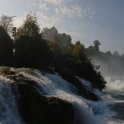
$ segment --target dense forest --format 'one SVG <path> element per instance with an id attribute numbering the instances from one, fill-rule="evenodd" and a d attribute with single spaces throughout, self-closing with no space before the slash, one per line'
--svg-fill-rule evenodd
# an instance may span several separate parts
<path id="1" fill-rule="evenodd" d="M 12 28 L 12 32 L 10 32 L 12 20 L 8 22 L 9 17 L 5 16 L 1 16 L 0 27 L 0 65 L 18 67 L 22 67 L 35 68 L 51 72 L 51 73 L 56 72 L 57 72 L 63 77 L 67 80 L 74 83 L 76 82 L 78 87 L 80 87 L 80 83 L 78 82 L 77 77 L 81 77 L 91 82 L 92 82 L 94 88 L 102 90 L 105 86 L 106 82 L 98 71 L 98 67 L 93 65 L 87 55 L 85 46 L 79 41 L 78 41 L 73 44 L 72 41 L 71 36 L 65 33 L 59 33 L 57 29 L 55 27 L 49 28 L 44 28 L 41 32 L 40 26 L 37 21 L 37 19 L 35 15 L 30 13 L 26 17 L 24 21 L 22 26 L 17 29 L 16 28 Z"/>

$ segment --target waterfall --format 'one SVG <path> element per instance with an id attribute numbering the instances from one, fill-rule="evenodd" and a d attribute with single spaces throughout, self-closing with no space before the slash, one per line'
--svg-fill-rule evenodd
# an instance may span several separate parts
<path id="1" fill-rule="evenodd" d="M 12 82 L 12 81 L 2 76 L 0 76 L 0 124 L 23 124 L 23 123 L 19 115 L 16 103 L 16 99 L 14 94 L 13 93 L 10 85 Z"/>
<path id="2" fill-rule="evenodd" d="M 28 78 L 37 82 L 40 87 L 46 92 L 46 96 L 54 96 L 61 99 L 65 100 L 71 103 L 73 103 L 75 109 L 75 113 L 76 113 L 78 118 L 80 121 L 80 123 L 81 124 L 83 124 L 83 122 L 81 122 L 82 119 L 84 118 L 85 123 L 88 124 L 105 124 L 105 119 L 104 121 L 103 116 L 95 116 L 92 110 L 92 108 L 91 106 L 89 107 L 89 101 L 75 94 L 77 93 L 76 88 L 71 84 L 63 79 L 60 75 L 56 73 L 57 74 L 51 74 L 47 73 L 43 74 L 39 71 L 37 70 L 35 70 L 32 75 L 29 70 L 23 70 L 25 71 L 20 71 L 20 74 L 22 74 Z M 82 82 L 83 80 L 85 84 L 88 81 L 86 81 L 82 79 Z M 42 95 L 42 91 L 41 89 L 41 93 Z M 90 102 L 93 103 L 91 100 Z M 101 120 L 102 118 L 102 122 Z"/>
<path id="3" fill-rule="evenodd" d="M 31 80 L 37 82 L 38 87 L 37 90 L 40 94 L 45 96 L 48 97 L 54 96 L 55 97 L 66 101 L 72 104 L 74 108 L 76 118 L 75 119 L 75 124 L 107 124 L 107 120 L 109 116 L 110 115 L 105 113 L 107 112 L 103 110 L 107 107 L 107 102 L 99 101 L 100 102 L 95 102 L 88 100 L 85 99 L 77 94 L 77 89 L 73 85 L 62 78 L 58 73 L 52 74 L 46 72 L 42 72 L 38 70 L 32 69 L 27 69 L 23 68 L 19 69 L 14 68 L 10 68 L 11 71 L 14 71 L 16 76 L 21 75 L 22 75 L 26 78 Z M 3 76 L 0 76 L 0 124 L 23 124 L 23 122 L 17 108 L 16 94 L 17 95 L 20 93 L 14 94 L 14 93 L 10 85 L 11 84 L 13 83 L 13 80 Z M 87 88 L 88 86 L 90 91 L 90 83 L 83 79 L 80 79 L 84 85 L 85 83 Z"/>

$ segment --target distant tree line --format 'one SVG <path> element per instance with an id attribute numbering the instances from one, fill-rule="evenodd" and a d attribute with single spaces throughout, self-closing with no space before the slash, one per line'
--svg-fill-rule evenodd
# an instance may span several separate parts
<path id="1" fill-rule="evenodd" d="M 116 51 L 112 53 L 111 51 L 103 52 L 99 49 L 100 44 L 101 45 L 100 41 L 96 40 L 97 41 L 94 41 L 93 45 L 88 47 L 87 49 L 86 47 L 86 53 L 88 57 L 93 61 L 91 62 L 98 63 L 96 64 L 101 66 L 98 66 L 102 69 L 101 70 L 105 76 L 124 76 L 124 54 L 121 55 Z"/>
<path id="2" fill-rule="evenodd" d="M 41 32 L 40 30 L 40 26 L 38 25 L 36 16 L 32 14 L 28 14 L 22 26 L 17 29 L 16 34 L 13 39 L 9 36 L 8 32 L 5 29 L 3 25 L 0 25 L 0 65 L 19 67 L 25 67 L 36 68 L 45 70 L 53 72 L 58 72 L 64 77 L 68 80 L 76 79 L 75 78 L 75 76 L 78 76 L 90 81 L 93 83 L 93 87 L 97 88 L 102 90 L 105 86 L 106 82 L 105 81 L 101 75 L 97 70 L 96 66 L 94 66 L 88 58 L 86 54 L 86 50 L 85 46 L 78 41 L 72 45 L 72 41 L 71 36 L 64 33 L 59 33 L 57 29 L 55 27 L 49 28 L 44 28 Z M 98 50 L 98 47 L 95 48 Z"/>

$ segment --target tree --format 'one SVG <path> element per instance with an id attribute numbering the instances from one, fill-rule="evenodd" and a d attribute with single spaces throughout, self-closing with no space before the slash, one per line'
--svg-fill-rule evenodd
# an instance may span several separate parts
<path id="1" fill-rule="evenodd" d="M 71 36 L 66 34 L 67 33 L 61 33 L 63 34 L 58 34 L 56 40 L 57 38 L 57 42 L 63 53 L 68 52 L 70 50 L 71 44 L 71 40 L 72 42 Z"/>
<path id="2" fill-rule="evenodd" d="M 105 54 L 107 55 L 105 56 L 112 56 L 112 55 L 111 51 L 107 51 Z"/>
<path id="3" fill-rule="evenodd" d="M 35 38 L 40 36 L 41 38 L 40 33 L 40 28 L 37 22 L 37 19 L 35 15 L 31 13 L 27 15 L 25 20 L 22 26 L 18 29 L 17 30 L 16 38 L 17 38 L 23 35 L 24 36 L 28 36 L 34 38 L 35 36 Z"/>
<path id="4" fill-rule="evenodd" d="M 98 68 L 91 63 L 91 62 L 86 55 L 85 50 L 84 44 L 83 46 L 80 42 L 81 41 L 77 41 L 73 46 L 72 51 L 72 57 L 73 57 L 72 61 L 71 61 L 68 63 L 66 64 L 69 65 L 65 68 L 70 68 L 72 72 L 73 70 L 74 74 L 75 75 L 76 75 L 85 79 L 89 81 L 93 84 L 93 87 L 97 88 L 102 90 L 105 86 L 106 82 L 105 81 L 99 72 L 97 72 L 97 71 L 99 67 Z M 69 57 L 68 58 L 69 60 Z"/>
<path id="5" fill-rule="evenodd" d="M 74 57 L 76 61 L 80 63 L 80 62 L 88 60 L 86 58 L 85 52 L 85 48 L 84 45 L 81 44 L 80 41 L 78 41 L 73 45 L 72 56 Z"/>
<path id="6" fill-rule="evenodd" d="M 43 38 L 49 41 L 54 42 L 56 41 L 56 36 L 58 35 L 58 31 L 54 26 L 51 28 L 46 28 L 48 27 L 44 28 L 43 29 L 42 34 Z"/>
<path id="7" fill-rule="evenodd" d="M 117 52 L 119 51 L 115 51 L 113 54 L 114 57 L 120 57 L 119 53 Z"/>
<path id="8" fill-rule="evenodd" d="M 9 33 L 12 32 L 13 24 L 13 17 L 14 17 L 16 16 L 12 16 L 2 15 L 0 18 L 0 26 L 4 28 L 5 31 Z"/>
<path id="9" fill-rule="evenodd" d="M 96 40 L 94 42 L 94 47 L 95 47 L 98 52 L 99 50 L 99 46 L 101 45 L 100 41 Z"/>
<path id="10" fill-rule="evenodd" d="M 44 39 L 48 40 L 50 45 L 54 43 L 53 42 L 55 43 L 56 41 L 56 43 L 59 47 L 61 49 L 62 53 L 64 53 L 68 52 L 71 46 L 71 40 L 72 42 L 71 36 L 66 34 L 67 33 L 59 33 L 57 29 L 54 27 L 50 28 L 44 28 L 42 32 L 42 35 Z"/>
<path id="11" fill-rule="evenodd" d="M 36 16 L 31 14 L 28 14 L 25 21 L 24 20 L 24 24 L 18 29 L 15 44 L 15 59 L 18 66 L 29 67 L 44 68 L 50 65 L 51 56 L 51 52 L 47 44 L 46 40 L 43 40 L 41 34 L 40 35 L 40 30 L 39 25 L 38 25 Z"/>
<path id="12" fill-rule="evenodd" d="M 3 65 L 10 65 L 12 61 L 13 51 L 13 44 L 12 40 L 9 36 L 8 34 L 3 27 L 0 26 L 0 64 Z"/>

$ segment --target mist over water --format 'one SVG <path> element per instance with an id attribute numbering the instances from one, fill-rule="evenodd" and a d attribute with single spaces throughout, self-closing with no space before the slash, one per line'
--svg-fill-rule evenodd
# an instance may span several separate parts
<path id="1" fill-rule="evenodd" d="M 100 69 L 99 70 L 104 77 L 107 82 L 105 92 L 106 96 L 108 96 L 108 101 L 112 101 L 110 105 L 109 106 L 110 110 L 115 114 L 112 118 L 108 124 L 124 124 L 124 108 L 123 110 L 124 106 L 124 74 L 123 65 L 121 61 L 117 58 L 117 59 L 113 57 L 112 59 L 108 60 L 99 60 L 95 58 L 91 61 L 96 65 L 100 65 Z"/>

